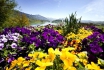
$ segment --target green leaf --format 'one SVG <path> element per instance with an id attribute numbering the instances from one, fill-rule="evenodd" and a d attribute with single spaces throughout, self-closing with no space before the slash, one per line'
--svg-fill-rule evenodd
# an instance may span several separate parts
<path id="1" fill-rule="evenodd" d="M 8 51 L 6 49 L 4 52 L 4 56 L 7 56 L 8 55 Z"/>
<path id="2" fill-rule="evenodd" d="M 33 45 L 32 43 L 29 47 L 30 49 L 34 49 L 35 47 L 34 43 Z"/>
<path id="3" fill-rule="evenodd" d="M 76 70 L 88 70 L 86 69 L 83 67 L 83 68 L 80 67 Z"/>

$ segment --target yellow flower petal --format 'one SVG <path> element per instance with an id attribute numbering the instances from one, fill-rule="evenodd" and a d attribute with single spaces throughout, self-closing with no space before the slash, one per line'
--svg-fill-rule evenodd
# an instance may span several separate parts
<path id="1" fill-rule="evenodd" d="M 31 62 L 27 61 L 23 61 L 23 67 L 29 66 L 29 63 Z"/>
<path id="2" fill-rule="evenodd" d="M 46 67 L 38 67 L 34 70 L 45 70 Z"/>
<path id="3" fill-rule="evenodd" d="M 23 57 L 19 57 L 17 60 L 17 62 L 18 60 L 17 65 L 21 65 L 22 63 L 25 59 Z"/>

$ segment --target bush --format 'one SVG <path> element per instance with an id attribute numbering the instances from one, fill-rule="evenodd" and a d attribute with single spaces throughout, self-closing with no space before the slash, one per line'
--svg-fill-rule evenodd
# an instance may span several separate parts
<path id="1" fill-rule="evenodd" d="M 80 28 L 80 24 L 79 26 L 80 23 L 81 17 L 79 21 L 76 17 L 76 11 L 74 15 L 73 12 L 70 17 L 69 15 L 69 20 L 67 17 L 65 20 L 65 25 L 63 27 L 63 33 L 64 31 L 63 35 L 66 36 L 67 34 L 71 32 L 76 33 L 77 33 L 79 28 Z"/>

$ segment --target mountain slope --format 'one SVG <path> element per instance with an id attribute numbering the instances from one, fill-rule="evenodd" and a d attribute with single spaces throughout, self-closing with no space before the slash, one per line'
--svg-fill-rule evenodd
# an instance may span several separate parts
<path id="1" fill-rule="evenodd" d="M 33 15 L 22 12 L 18 11 L 14 11 L 17 12 L 21 13 L 19 14 L 24 14 L 31 20 L 38 20 L 45 21 L 49 21 L 46 17 L 39 15 Z"/>

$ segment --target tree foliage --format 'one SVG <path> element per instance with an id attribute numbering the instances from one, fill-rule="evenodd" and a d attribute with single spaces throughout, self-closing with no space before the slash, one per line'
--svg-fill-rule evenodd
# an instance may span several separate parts
<path id="1" fill-rule="evenodd" d="M 18 11 L 14 13 L 14 23 L 17 23 L 17 26 L 29 26 L 30 24 L 29 18 L 24 14 L 19 12 L 20 11 Z"/>
<path id="2" fill-rule="evenodd" d="M 29 26 L 30 24 L 30 22 L 26 15 L 21 13 L 18 11 L 14 11 L 14 12 L 5 23 L 6 24 L 3 24 L 4 29 L 6 27 L 11 27 L 20 26 L 18 27 Z"/>
<path id="3" fill-rule="evenodd" d="M 13 11 L 16 6 L 16 4 L 14 0 L 0 0 L 0 26 L 2 26 L 9 17 Z"/>

